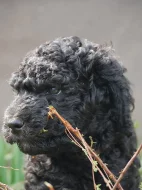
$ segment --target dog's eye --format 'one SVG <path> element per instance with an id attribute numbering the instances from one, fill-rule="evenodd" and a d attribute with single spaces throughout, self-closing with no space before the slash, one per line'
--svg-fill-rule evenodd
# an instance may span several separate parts
<path id="1" fill-rule="evenodd" d="M 58 95 L 59 93 L 60 95 L 61 90 L 57 88 L 52 87 L 51 89 L 50 87 L 49 93 Z"/>

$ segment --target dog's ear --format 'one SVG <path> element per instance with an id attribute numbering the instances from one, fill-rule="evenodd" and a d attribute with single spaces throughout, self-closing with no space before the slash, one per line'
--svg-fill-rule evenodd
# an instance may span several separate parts
<path id="1" fill-rule="evenodd" d="M 100 111 L 100 114 L 107 114 L 109 118 L 120 125 L 129 125 L 131 121 L 131 117 L 130 115 L 131 111 L 134 107 L 134 102 L 133 98 L 131 94 L 130 84 L 125 75 L 126 70 L 118 60 L 113 54 L 111 48 L 105 47 L 100 47 L 95 51 L 91 51 L 90 56 L 89 54 L 88 58 L 84 67 L 85 67 L 84 73 L 86 73 L 86 78 L 88 79 L 89 89 L 89 96 L 90 104 L 92 108 L 92 110 Z"/>

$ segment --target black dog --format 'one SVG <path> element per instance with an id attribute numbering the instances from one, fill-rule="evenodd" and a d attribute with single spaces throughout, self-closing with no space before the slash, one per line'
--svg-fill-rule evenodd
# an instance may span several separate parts
<path id="1" fill-rule="evenodd" d="M 11 77 L 10 84 L 14 90 L 16 95 L 14 100 L 5 113 L 4 125 L 3 129 L 5 138 L 8 143 L 17 143 L 21 151 L 29 155 L 26 170 L 26 179 L 25 186 L 26 190 L 45 190 L 48 188 L 43 184 L 46 181 L 52 184 L 56 190 L 93 190 L 92 172 L 91 165 L 82 150 L 72 143 L 65 133 L 65 129 L 58 119 L 47 119 L 48 106 L 53 105 L 62 116 L 71 123 L 74 128 L 79 128 L 87 142 L 90 143 L 89 135 L 93 138 L 94 144 L 94 149 L 99 152 L 101 158 L 107 164 L 109 168 L 117 177 L 136 150 L 136 137 L 133 126 L 131 115 L 134 105 L 129 83 L 124 74 L 126 70 L 115 57 L 111 48 L 92 43 L 86 40 L 82 40 L 77 37 L 68 37 L 66 38 L 60 38 L 48 43 L 42 45 L 27 55 L 17 71 Z M 138 190 L 139 182 L 139 177 L 138 170 L 140 160 L 136 159 L 121 182 L 122 187 L 126 190 Z M 95 180 L 97 184 L 101 184 L 101 190 L 108 190 L 106 186 L 98 172 L 95 172 Z M 37 155 L 34 159 L 31 155 Z"/>

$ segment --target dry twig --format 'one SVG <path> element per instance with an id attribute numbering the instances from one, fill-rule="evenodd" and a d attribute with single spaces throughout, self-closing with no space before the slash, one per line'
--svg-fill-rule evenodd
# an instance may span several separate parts
<path id="1" fill-rule="evenodd" d="M 103 170 L 105 174 L 105 175 L 103 173 L 100 168 L 96 165 L 96 170 L 100 173 L 104 180 L 104 181 L 110 190 L 115 190 L 116 188 L 119 190 L 123 190 L 122 185 L 121 187 L 120 182 L 126 172 L 142 149 L 142 143 L 140 146 L 133 156 L 122 171 L 118 179 L 116 181 L 116 179 L 112 172 L 107 168 L 106 164 L 104 164 L 100 157 L 97 154 L 92 148 L 92 146 L 90 147 L 84 139 L 80 132 L 78 128 L 74 129 L 69 122 L 62 117 L 56 110 L 53 106 L 50 106 L 49 108 L 48 117 L 53 119 L 53 115 L 60 119 L 60 120 L 64 125 L 66 128 L 67 134 L 70 139 L 79 147 L 83 150 L 88 158 L 92 164 L 92 171 L 94 171 L 94 159 L 97 161 Z M 95 181 L 94 172 L 92 172 L 94 187 L 95 190 L 96 190 L 97 186 L 96 187 Z M 113 186 L 112 182 L 109 179 L 109 178 L 115 183 Z M 107 178 L 105 177 L 106 174 Z M 79 143 L 78 141 L 79 139 Z M 80 143 L 81 141 L 81 145 Z"/>
<path id="2" fill-rule="evenodd" d="M 92 163 L 94 161 L 93 158 L 98 162 L 101 167 L 113 181 L 115 183 L 117 182 L 116 178 L 99 157 L 86 142 L 79 131 L 79 129 L 78 128 L 74 129 L 69 122 L 62 117 L 56 110 L 53 106 L 51 106 L 49 107 L 48 118 L 52 118 L 53 120 L 53 115 L 54 115 L 59 118 L 62 123 L 63 123 L 67 130 L 68 131 L 72 134 L 80 141 L 81 141 L 82 144 L 87 152 L 87 156 L 91 162 Z M 112 189 L 110 185 L 107 184 L 110 184 L 109 180 L 108 180 L 105 178 L 106 185 L 111 189 Z M 118 183 L 117 187 L 119 190 L 123 190 L 123 189 L 119 183 Z M 96 184 L 95 183 L 94 188 L 96 188 Z M 75 138 L 75 142 L 77 141 Z M 80 144 L 79 147 L 81 146 Z"/>
<path id="3" fill-rule="evenodd" d="M 0 190 L 13 190 L 5 184 L 0 182 Z"/>
<path id="4" fill-rule="evenodd" d="M 122 170 L 120 175 L 118 179 L 113 188 L 113 190 L 114 190 L 117 188 L 118 182 L 119 184 L 124 175 L 127 171 L 133 162 L 134 160 L 140 152 L 142 149 L 142 143 L 140 146 L 130 160 L 126 165 L 124 169 Z"/>
<path id="5" fill-rule="evenodd" d="M 18 171 L 20 169 L 16 169 L 12 167 L 2 166 L 0 166 L 0 168 L 10 169 Z"/>
<path id="6" fill-rule="evenodd" d="M 48 182 L 44 182 L 44 183 L 49 189 L 50 190 L 54 190 L 53 186 L 49 183 Z"/>

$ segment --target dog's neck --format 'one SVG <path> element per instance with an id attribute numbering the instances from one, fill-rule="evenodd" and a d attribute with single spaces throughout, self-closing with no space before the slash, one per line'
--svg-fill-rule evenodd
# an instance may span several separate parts
<path id="1" fill-rule="evenodd" d="M 77 151 L 68 151 L 57 154 L 56 154 L 53 156 L 47 154 L 43 155 L 46 159 L 44 159 L 45 164 L 46 164 L 46 160 L 50 159 L 52 164 L 53 165 L 57 168 L 62 168 L 64 170 L 69 172 L 78 174 L 81 173 L 83 174 L 85 172 L 86 174 L 86 171 L 91 174 L 92 170 L 91 168 L 92 168 L 90 161 L 87 158 L 85 154 L 82 150 L 77 147 Z M 36 161 L 37 162 L 40 156 L 41 155 L 37 155 L 35 156 L 31 156 L 31 161 L 34 162 Z"/>
<path id="2" fill-rule="evenodd" d="M 67 152 L 62 154 L 58 157 L 52 158 L 52 162 L 55 164 L 56 164 L 61 168 L 63 168 L 68 171 L 72 173 L 80 174 L 81 173 L 83 174 L 85 172 L 90 173 L 92 172 L 91 165 L 91 164 L 85 155 L 85 153 L 83 152 L 81 152 L 82 150 L 80 152 L 74 153 L 69 152 L 69 153 Z"/>
<path id="3" fill-rule="evenodd" d="M 28 172 L 30 169 L 30 173 L 32 169 L 32 173 L 38 178 L 41 178 L 40 174 L 41 173 L 36 171 L 42 171 L 44 175 L 44 180 L 42 183 L 45 181 L 49 182 L 56 189 L 57 186 L 68 186 L 70 182 L 72 187 L 72 180 L 78 188 L 85 189 L 93 189 L 92 171 L 92 167 L 85 154 L 81 149 L 80 152 L 65 152 L 57 156 L 49 157 L 49 156 L 45 154 L 33 156 L 30 156 L 27 163 L 30 167 L 26 167 L 28 168 L 26 175 L 26 178 L 28 178 Z M 87 186 L 86 188 L 83 186 Z"/>

